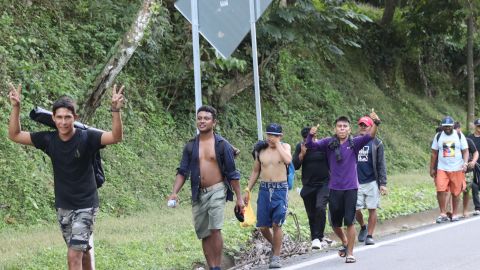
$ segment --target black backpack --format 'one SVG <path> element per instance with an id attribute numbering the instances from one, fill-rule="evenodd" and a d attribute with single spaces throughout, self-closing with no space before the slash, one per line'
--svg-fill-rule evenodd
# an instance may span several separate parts
<path id="1" fill-rule="evenodd" d="M 32 109 L 29 115 L 32 120 L 50 127 L 56 129 L 55 124 L 52 119 L 52 113 L 49 111 L 40 107 L 35 107 L 37 108 Z M 105 181 L 105 174 L 102 165 L 102 161 L 100 153 L 100 150 L 94 154 L 92 161 L 93 170 L 97 187 L 98 188 L 102 187 Z M 79 122 L 74 123 L 75 128 L 77 128 L 83 131 L 90 129 L 93 129 L 104 132 L 103 131 L 88 126 L 84 124 Z M 49 148 L 48 150 L 50 153 L 54 150 L 50 147 L 54 144 L 49 144 Z M 86 136 L 82 135 L 82 137 L 86 142 Z M 100 147 L 104 148 L 105 146 Z"/>

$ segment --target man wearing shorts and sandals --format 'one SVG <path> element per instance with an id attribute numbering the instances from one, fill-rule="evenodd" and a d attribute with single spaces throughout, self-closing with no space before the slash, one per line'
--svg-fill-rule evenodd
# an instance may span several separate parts
<path id="1" fill-rule="evenodd" d="M 185 145 L 181 161 L 177 173 L 172 193 L 169 197 L 169 206 L 176 206 L 178 199 L 178 193 L 189 176 L 191 181 L 192 209 L 195 231 L 198 238 L 202 240 L 203 252 L 210 270 L 219 270 L 223 251 L 223 241 L 221 230 L 223 226 L 226 200 L 233 200 L 232 188 L 236 195 L 236 208 L 243 210 L 244 205 L 241 194 L 239 181 L 240 175 L 235 165 L 233 148 L 228 141 L 213 131 L 216 125 L 217 113 L 216 109 L 210 106 L 201 106 L 197 111 L 196 123 L 199 134 Z M 170 205 L 170 201 L 175 202 Z"/>
<path id="2" fill-rule="evenodd" d="M 287 167 L 292 161 L 290 144 L 280 142 L 283 135 L 282 128 L 279 124 L 271 123 L 266 128 L 267 139 L 262 145 L 262 142 L 257 143 L 255 150 L 255 159 L 247 190 L 251 191 L 259 177 L 260 184 L 257 202 L 257 226 L 266 240 L 272 245 L 272 256 L 270 262 L 269 268 L 281 268 L 280 257 L 283 236 L 282 227 L 287 214 L 288 198 Z M 244 201 L 249 201 L 247 197 Z"/>
<path id="3" fill-rule="evenodd" d="M 342 241 L 342 245 L 339 251 L 339 255 L 346 258 L 345 263 L 353 263 L 357 261 L 353 255 L 353 248 L 355 243 L 356 231 L 354 226 L 357 198 L 357 193 L 359 185 L 357 174 L 357 159 L 359 151 L 370 141 L 375 137 L 380 120 L 372 108 L 370 115 L 374 124 L 366 135 L 353 138 L 350 134 L 351 130 L 349 118 L 342 116 L 335 120 L 335 136 L 326 138 L 316 141 L 312 140 L 317 131 L 317 127 L 312 127 L 306 141 L 307 148 L 318 149 L 321 151 L 326 151 L 330 170 L 330 184 L 329 211 L 331 224 L 335 233 Z M 346 235 L 342 229 L 342 224 L 346 226 Z"/>
<path id="4" fill-rule="evenodd" d="M 54 102 L 52 109 L 52 118 L 58 130 L 29 133 L 21 130 L 20 119 L 19 115 L 21 102 L 21 84 L 16 89 L 11 83 L 9 96 L 12 107 L 9 125 L 9 137 L 12 141 L 25 145 L 31 145 L 45 152 L 51 159 L 54 176 L 55 205 L 57 212 L 57 216 L 67 248 L 68 269 L 95 269 L 94 260 L 90 251 L 93 246 L 92 234 L 99 203 L 96 182 L 92 162 L 97 151 L 103 146 L 118 143 L 123 139 L 123 130 L 120 111 L 123 105 L 123 86 L 118 90 L 114 85 L 111 103 L 112 121 L 112 132 L 102 132 L 95 130 L 82 130 L 74 128 L 74 123 L 78 116 L 76 112 L 76 105 L 73 100 L 67 97 L 63 97 Z"/>
<path id="5" fill-rule="evenodd" d="M 465 175 L 468 165 L 468 145 L 464 135 L 453 131 L 454 121 L 452 117 L 446 116 L 441 123 L 443 130 L 440 135 L 436 134 L 432 142 L 432 147 L 430 170 L 431 177 L 434 178 L 437 192 L 437 198 L 440 210 L 440 214 L 436 220 L 437 224 L 449 221 L 446 212 L 448 193 L 451 192 L 452 198 L 452 216 L 451 221 L 458 221 L 459 217 L 458 212 L 459 196 L 465 188 Z"/>
<path id="6" fill-rule="evenodd" d="M 386 163 L 384 153 L 384 149 L 382 141 L 375 137 L 366 145 L 361 149 L 358 155 L 357 171 L 358 175 L 359 185 L 358 195 L 356 209 L 356 218 L 361 228 L 358 237 L 358 242 L 365 242 L 366 245 L 374 245 L 373 233 L 377 222 L 377 209 L 380 203 L 380 195 L 387 195 L 387 186 Z M 372 118 L 365 116 L 360 118 L 358 122 L 359 130 L 359 136 L 366 135 L 374 124 Z M 368 226 L 364 221 L 362 209 L 368 209 Z"/>

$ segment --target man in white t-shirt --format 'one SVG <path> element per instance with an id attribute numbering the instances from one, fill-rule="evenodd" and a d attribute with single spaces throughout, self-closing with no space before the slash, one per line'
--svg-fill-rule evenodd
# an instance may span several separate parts
<path id="1" fill-rule="evenodd" d="M 433 139 L 430 169 L 430 174 L 434 179 L 437 192 L 437 198 L 440 210 L 440 215 L 436 220 L 437 223 L 442 223 L 448 221 L 446 213 L 446 206 L 448 194 L 450 191 L 452 195 L 452 217 L 451 221 L 458 221 L 459 219 L 457 212 L 459 200 L 459 196 L 466 186 L 465 177 L 465 172 L 467 168 L 468 160 L 468 145 L 465 136 L 461 133 L 454 132 L 453 128 L 454 122 L 453 117 L 447 116 L 442 120 L 442 126 L 443 132 L 437 133 Z"/>

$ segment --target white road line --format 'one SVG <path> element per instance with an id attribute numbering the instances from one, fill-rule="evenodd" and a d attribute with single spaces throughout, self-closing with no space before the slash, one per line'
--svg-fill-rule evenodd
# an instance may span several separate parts
<path id="1" fill-rule="evenodd" d="M 398 242 L 424 235 L 458 226 L 474 221 L 479 220 L 475 216 L 470 218 L 449 224 L 446 224 L 423 231 L 407 235 L 397 238 L 377 243 L 375 245 L 371 245 L 359 247 L 354 247 L 354 254 L 362 251 L 381 247 L 382 246 L 387 245 Z M 287 270 L 291 270 L 300 269 L 304 267 L 310 266 L 314 264 L 326 261 L 333 259 L 338 259 L 339 255 L 335 253 L 335 254 L 330 255 L 322 257 L 305 262 L 296 264 L 297 265 L 288 266 L 281 269 Z"/>

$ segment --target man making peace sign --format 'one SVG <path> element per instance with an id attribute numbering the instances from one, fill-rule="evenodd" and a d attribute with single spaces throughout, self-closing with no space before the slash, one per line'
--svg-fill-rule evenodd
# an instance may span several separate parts
<path id="1" fill-rule="evenodd" d="M 112 121 L 112 131 L 106 132 L 90 129 L 86 130 L 76 129 L 73 122 L 78 119 L 75 102 L 70 98 L 65 96 L 55 101 L 52 107 L 52 118 L 56 127 L 55 131 L 30 132 L 22 131 L 20 123 L 21 85 L 16 88 L 10 83 L 9 97 L 12 108 L 9 123 L 8 138 L 17 143 L 25 145 L 31 145 L 45 152 L 51 159 L 54 176 L 55 205 L 57 213 L 57 217 L 63 236 L 68 248 L 67 257 L 69 269 L 94 269 L 94 263 L 90 250 L 93 245 L 92 234 L 99 203 L 98 195 L 92 163 L 95 153 L 103 146 L 118 143 L 123 139 L 123 128 L 120 113 L 124 101 L 123 86 L 119 89 L 114 84 L 111 103 Z"/>

